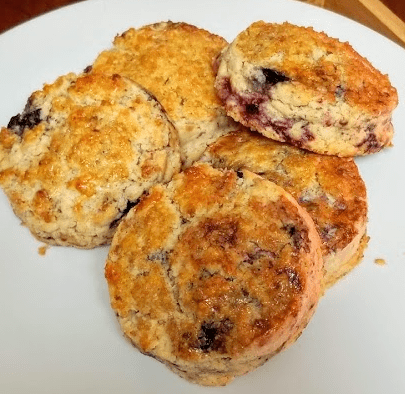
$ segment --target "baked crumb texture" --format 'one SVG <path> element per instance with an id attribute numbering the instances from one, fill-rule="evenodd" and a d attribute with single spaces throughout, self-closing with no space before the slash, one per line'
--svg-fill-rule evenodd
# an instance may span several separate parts
<path id="1" fill-rule="evenodd" d="M 92 67 L 96 71 L 112 74 L 117 73 L 135 80 L 151 92 L 161 103 L 174 123 L 179 132 L 182 156 L 185 168 L 200 157 L 207 145 L 234 127 L 234 122 L 226 114 L 214 88 L 215 76 L 212 66 L 213 60 L 228 43 L 222 38 L 207 31 L 185 23 L 161 22 L 136 29 L 132 28 L 115 38 L 112 48 L 99 54 Z"/>
<path id="2" fill-rule="evenodd" d="M 209 147 L 202 157 L 201 161 L 208 162 L 217 168 L 229 168 L 236 171 L 247 169 L 279 185 L 292 195 L 309 214 L 314 222 L 321 239 L 325 274 L 323 287 L 328 288 L 360 262 L 366 244 L 367 208 L 366 186 L 353 159 L 316 154 L 290 145 L 272 140 L 241 126 L 239 130 L 222 137 Z"/>
<path id="3" fill-rule="evenodd" d="M 149 93 L 132 81 L 117 75 L 108 76 L 97 73 L 77 75 L 72 73 L 58 78 L 54 83 L 45 85 L 42 90 L 34 92 L 29 99 L 24 111 L 11 119 L 7 128 L 2 128 L 0 135 L 0 184 L 9 199 L 15 213 L 38 239 L 48 244 L 72 246 L 90 248 L 110 242 L 119 220 L 149 187 L 159 182 L 168 182 L 174 173 L 178 172 L 181 164 L 177 131 L 167 117 L 160 105 Z"/>
<path id="4" fill-rule="evenodd" d="M 323 154 L 335 155 L 344 157 L 374 153 L 392 144 L 393 130 L 391 115 L 398 102 L 397 91 L 390 83 L 388 77 L 377 70 L 347 43 L 343 43 L 311 28 L 300 27 L 288 23 L 274 24 L 260 21 L 254 23 L 238 35 L 232 43 L 222 51 L 217 62 L 216 89 L 229 115 L 246 126 L 270 138 Z"/>
<path id="5" fill-rule="evenodd" d="M 124 333 L 141 352 L 160 360 L 176 373 L 192 382 L 208 386 L 225 385 L 236 377 L 254 369 L 295 341 L 309 321 L 315 310 L 321 290 L 322 264 L 320 240 L 311 219 L 289 194 L 275 184 L 247 171 L 218 170 L 201 162 L 176 175 L 167 186 L 157 185 L 130 212 L 120 224 L 113 239 L 105 269 L 112 305 Z"/>

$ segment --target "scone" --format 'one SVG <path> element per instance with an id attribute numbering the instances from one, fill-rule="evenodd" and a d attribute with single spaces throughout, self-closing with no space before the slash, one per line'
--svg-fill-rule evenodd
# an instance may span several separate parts
<path id="1" fill-rule="evenodd" d="M 135 80 L 154 94 L 161 103 L 174 123 L 179 132 L 182 156 L 185 168 L 193 162 L 198 159 L 208 145 L 234 125 L 233 121 L 225 115 L 225 111 L 216 95 L 214 87 L 215 75 L 212 68 L 212 61 L 227 44 L 222 37 L 212 34 L 207 31 L 185 23 L 162 22 L 150 25 L 137 29 L 132 28 L 115 38 L 113 47 L 99 54 L 93 65 L 93 70 L 108 73 L 117 73 Z"/>
<path id="2" fill-rule="evenodd" d="M 61 77 L 31 95 L 23 112 L 11 118 L 8 128 L 2 128 L 0 135 L 0 184 L 8 198 L 15 213 L 29 229 L 36 238 L 49 244 L 89 248 L 109 243 L 120 219 L 146 190 L 156 183 L 169 181 L 174 173 L 178 172 L 181 164 L 177 132 L 160 105 L 150 94 L 133 81 L 116 75 L 86 74 L 76 75 L 72 73 Z"/>
<path id="3" fill-rule="evenodd" d="M 324 264 L 324 276 L 323 285 L 324 289 L 328 288 L 360 262 L 368 240 L 366 233 L 367 219 L 367 203 L 366 188 L 353 159 L 315 154 L 286 144 L 274 141 L 242 127 L 240 131 L 221 137 L 218 141 L 208 148 L 201 160 L 211 163 L 216 168 L 230 168 L 236 171 L 246 169 L 258 174 L 282 187 L 292 195 L 303 208 L 309 213 L 315 224 L 321 239 Z"/>
<path id="4" fill-rule="evenodd" d="M 322 272 L 322 262 L 319 237 L 309 216 L 288 193 L 278 186 L 248 171 L 217 170 L 204 163 L 195 165 L 176 175 L 167 186 L 157 185 L 141 201 L 120 224 L 111 244 L 105 270 L 112 305 L 124 333 L 140 351 L 161 361 L 182 377 L 202 385 L 225 385 L 235 377 L 249 372 L 295 341 L 313 314 L 319 298 Z"/>
<path id="5" fill-rule="evenodd" d="M 318 153 L 347 157 L 374 153 L 392 144 L 393 130 L 391 115 L 398 102 L 397 91 L 392 87 L 388 78 L 377 70 L 348 44 L 329 37 L 310 28 L 299 27 L 288 23 L 274 24 L 260 21 L 254 23 L 238 35 L 234 41 L 224 50 L 217 61 L 216 89 L 229 115 L 251 129 L 258 131 L 267 137 Z"/>

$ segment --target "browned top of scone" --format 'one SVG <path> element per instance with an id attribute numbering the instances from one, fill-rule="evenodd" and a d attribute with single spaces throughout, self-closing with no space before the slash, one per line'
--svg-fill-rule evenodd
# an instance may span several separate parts
<path id="1" fill-rule="evenodd" d="M 203 163 L 176 175 L 168 187 L 157 186 L 134 208 L 120 225 L 114 237 L 106 265 L 106 276 L 109 286 L 112 306 L 117 313 L 124 332 L 142 351 L 178 365 L 188 361 L 199 362 L 211 357 L 255 357 L 277 351 L 306 325 L 318 298 L 322 263 L 317 235 L 310 220 L 291 197 L 279 187 L 247 171 L 240 173 L 215 170 Z"/>
<path id="2" fill-rule="evenodd" d="M 323 251 L 325 255 L 345 248 L 354 238 L 367 221 L 367 211 L 366 188 L 353 159 L 330 156 L 320 155 L 271 140 L 260 135 L 243 128 L 241 130 L 222 137 L 207 150 L 205 158 L 211 160 L 215 166 L 232 168 L 236 170 L 247 169 L 260 175 L 284 188 L 308 211 L 314 221 L 323 242 Z"/>
<path id="3" fill-rule="evenodd" d="M 45 86 L 32 94 L 23 113 L 12 118 L 8 128 L 2 128 L 0 135 L 0 183 L 11 201 L 14 209 L 23 221 L 39 222 L 46 224 L 58 223 L 63 228 L 109 226 L 111 222 L 125 207 L 128 199 L 136 199 L 152 184 L 164 179 L 171 165 L 177 173 L 180 163 L 177 132 L 157 101 L 134 81 L 117 75 L 109 76 L 95 73 L 78 75 L 70 73 Z M 174 161 L 168 164 L 168 158 L 171 154 Z"/>
<path id="4" fill-rule="evenodd" d="M 387 76 L 383 74 L 372 66 L 369 61 L 360 55 L 346 42 L 341 42 L 309 27 L 298 26 L 288 23 L 278 24 L 259 21 L 252 24 L 236 38 L 235 43 L 237 48 L 246 60 L 282 73 L 291 79 L 293 83 L 299 83 L 309 92 L 325 95 L 332 102 L 343 94 L 346 101 L 349 105 L 358 106 L 374 114 L 380 114 L 390 112 L 395 108 L 398 102 L 397 91 L 391 84 Z"/>
<path id="5" fill-rule="evenodd" d="M 41 105 L 52 108 L 52 117 L 61 124 L 60 130 L 51 135 L 44 130 L 48 127 L 45 119 L 40 120 L 37 126 L 23 130 L 3 127 L 1 134 L 2 148 L 18 146 L 22 155 L 26 151 L 31 154 L 36 148 L 41 154 L 41 160 L 24 163 L 11 155 L 2 155 L 2 163 L 1 182 L 14 175 L 16 181 L 25 182 L 29 185 L 39 181 L 45 190 L 56 189 L 70 177 L 62 169 L 66 164 L 71 163 L 71 177 L 68 186 L 77 190 L 84 196 L 88 197 L 94 194 L 100 183 L 113 182 L 128 177 L 130 162 L 134 160 L 131 142 L 135 128 L 128 109 L 121 108 L 122 116 L 117 125 L 121 127 L 121 133 L 115 133 L 109 112 L 117 109 L 114 104 L 128 87 L 126 80 L 118 76 L 112 78 L 101 75 L 85 75 L 77 79 L 72 75 L 58 78 L 55 83 L 46 85 L 42 90 L 34 93 L 28 102 L 37 110 L 42 111 Z M 93 96 L 91 105 L 85 104 L 91 90 Z M 51 143 L 41 146 L 42 139 L 49 139 Z M 140 112 L 143 106 L 147 107 L 146 102 L 140 102 Z M 62 85 L 70 85 L 65 90 Z M 145 107 L 144 112 L 149 110 Z M 100 97 L 104 100 L 102 104 Z"/>
<path id="6" fill-rule="evenodd" d="M 162 22 L 137 29 L 131 28 L 114 39 L 114 48 L 101 53 L 93 65 L 94 70 L 117 73 L 130 77 L 151 91 L 162 104 L 171 117 L 175 121 L 184 116 L 193 119 L 208 118 L 215 118 L 220 104 L 214 90 L 214 81 L 215 77 L 211 66 L 213 58 L 226 46 L 227 42 L 221 37 L 207 31 L 185 23 Z"/>

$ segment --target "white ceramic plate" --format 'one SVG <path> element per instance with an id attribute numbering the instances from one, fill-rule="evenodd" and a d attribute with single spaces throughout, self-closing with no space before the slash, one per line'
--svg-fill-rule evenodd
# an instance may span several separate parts
<path id="1" fill-rule="evenodd" d="M 296 344 L 247 376 L 239 378 L 228 387 L 209 389 L 190 384 L 167 370 L 162 364 L 137 352 L 122 336 L 110 307 L 103 269 L 107 248 L 88 251 L 51 247 L 43 257 L 38 254 L 39 244 L 15 218 L 4 195 L 0 193 L 0 392 L 9 394 L 120 393 L 251 393 L 350 394 L 405 393 L 405 211 L 403 202 L 405 193 L 405 84 L 405 51 L 385 38 L 362 26 L 332 13 L 299 2 L 282 0 L 177 0 L 173 1 L 89 0 L 45 15 L 0 35 L 0 124 L 6 126 L 10 117 L 21 111 L 30 93 L 58 76 L 71 71 L 79 72 L 94 60 L 99 51 L 110 46 L 114 36 L 130 27 L 164 20 L 185 21 L 221 35 L 230 41 L 253 21 L 261 19 L 277 22 L 288 21 L 296 24 L 312 26 L 350 43 L 384 73 L 388 73 L 393 84 L 399 90 L 400 104 L 393 115 L 396 132 L 393 148 L 372 156 L 356 160 L 368 188 L 370 213 L 368 230 L 371 240 L 362 264 L 352 273 L 328 292 L 321 301 L 315 316 Z M 375 264 L 375 258 L 384 258 L 387 264 L 383 266 Z"/>

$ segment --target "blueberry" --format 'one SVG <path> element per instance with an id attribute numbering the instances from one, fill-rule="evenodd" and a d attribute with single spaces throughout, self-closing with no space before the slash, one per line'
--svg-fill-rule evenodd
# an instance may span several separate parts
<path id="1" fill-rule="evenodd" d="M 380 151 L 383 146 L 378 140 L 376 136 L 372 131 L 374 130 L 375 126 L 376 125 L 372 125 L 367 127 L 367 129 L 370 133 L 366 136 L 366 138 L 356 145 L 356 147 L 363 148 L 365 152 L 370 153 L 374 153 Z"/>
<path id="2" fill-rule="evenodd" d="M 259 106 L 256 104 L 247 104 L 246 107 L 246 113 L 251 115 L 253 114 L 257 114 L 259 111 Z"/>
<path id="3" fill-rule="evenodd" d="M 268 68 L 263 68 L 262 71 L 266 79 L 266 84 L 271 86 L 276 84 L 280 82 L 285 82 L 290 80 L 291 79 L 282 73 Z"/>
<path id="4" fill-rule="evenodd" d="M 7 127 L 19 136 L 22 136 L 26 128 L 27 129 L 31 129 L 37 125 L 41 122 L 41 108 L 33 108 L 31 100 L 28 100 L 23 112 L 12 117 L 9 122 Z"/>
<path id="5" fill-rule="evenodd" d="M 295 226 L 291 224 L 286 224 L 283 228 L 291 238 L 292 240 L 293 245 L 298 251 L 301 247 L 305 246 L 305 231 L 301 229 L 300 229 Z"/>
<path id="6" fill-rule="evenodd" d="M 212 351 L 216 351 L 225 352 L 225 336 L 230 332 L 233 327 L 233 323 L 227 318 L 220 321 L 215 321 L 203 322 L 201 325 L 200 331 L 198 335 L 198 348 L 205 352 Z"/>

